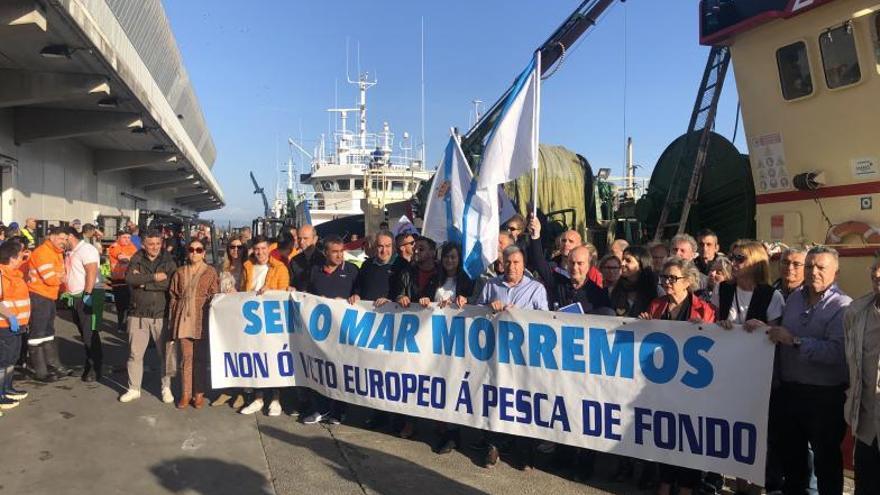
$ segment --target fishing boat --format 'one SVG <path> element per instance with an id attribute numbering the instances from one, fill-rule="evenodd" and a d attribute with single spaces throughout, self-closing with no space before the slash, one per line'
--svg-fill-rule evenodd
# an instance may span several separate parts
<path id="1" fill-rule="evenodd" d="M 347 81 L 359 88 L 356 108 L 331 108 L 327 111 L 337 115 L 337 126 L 331 137 L 332 143 L 328 148 L 323 134 L 313 153 L 307 153 L 298 142 L 290 142 L 310 158 L 310 171 L 299 175 L 299 182 L 312 187 L 300 193 L 296 208 L 298 216 L 309 216 L 312 226 L 343 218 L 364 215 L 369 231 L 377 228 L 380 223 L 388 220 L 386 205 L 409 201 L 423 182 L 431 178 L 433 172 L 425 168 L 423 147 L 421 153 L 414 153 L 409 134 L 404 131 L 401 141 L 397 142 L 388 122 L 384 122 L 379 133 L 368 132 L 366 92 L 378 82 L 370 79 L 368 74 L 362 72 L 355 81 Z M 357 115 L 357 129 L 348 129 L 348 120 L 351 114 Z"/>

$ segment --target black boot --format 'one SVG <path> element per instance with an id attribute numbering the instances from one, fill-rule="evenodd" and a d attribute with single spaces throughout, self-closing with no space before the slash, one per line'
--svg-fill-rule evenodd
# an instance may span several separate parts
<path id="1" fill-rule="evenodd" d="M 58 376 L 63 378 L 73 374 L 73 370 L 64 366 L 60 361 L 57 346 L 57 339 L 53 339 L 41 345 L 45 352 L 46 362 L 50 371 L 51 371 Z"/>
<path id="2" fill-rule="evenodd" d="M 30 363 L 29 356 L 29 346 L 27 342 L 28 332 L 23 332 L 21 339 L 21 346 L 18 360 L 16 366 L 22 371 L 26 373 L 30 372 L 33 368 L 28 364 Z"/>
<path id="3" fill-rule="evenodd" d="M 56 376 L 48 371 L 44 347 L 45 343 L 34 346 L 30 346 L 29 353 L 30 366 L 34 371 L 34 378 L 38 381 L 45 383 L 52 383 L 58 380 Z"/>

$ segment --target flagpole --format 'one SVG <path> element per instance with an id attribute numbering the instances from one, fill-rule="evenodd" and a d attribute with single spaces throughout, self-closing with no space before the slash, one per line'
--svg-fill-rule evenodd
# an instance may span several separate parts
<path id="1" fill-rule="evenodd" d="M 539 134 L 540 112 L 541 68 L 541 50 L 536 50 L 535 59 L 536 57 L 534 76 L 535 77 L 534 106 L 535 110 L 533 114 L 533 170 L 532 205 L 533 207 L 532 216 L 537 219 L 538 187 L 539 159 Z"/>

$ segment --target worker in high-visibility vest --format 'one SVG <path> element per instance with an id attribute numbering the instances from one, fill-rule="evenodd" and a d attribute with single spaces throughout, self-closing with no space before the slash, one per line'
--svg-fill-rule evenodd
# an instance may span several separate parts
<path id="1" fill-rule="evenodd" d="M 60 289 L 65 279 L 64 253 L 67 247 L 68 234 L 65 227 L 51 227 L 45 241 L 32 252 L 28 261 L 28 289 L 30 294 L 31 304 L 30 332 L 28 338 L 28 342 L 33 368 L 37 379 L 46 382 L 54 381 L 58 377 L 68 376 L 72 371 L 61 364 L 58 354 L 54 323 L 56 315 L 56 302 L 59 297 Z"/>
<path id="2" fill-rule="evenodd" d="M 25 226 L 20 231 L 21 235 L 27 239 L 28 243 L 27 247 L 33 250 L 36 246 L 37 239 L 36 236 L 36 219 L 32 218 L 27 218 L 25 222 Z"/>
<path id="3" fill-rule="evenodd" d="M 15 241 L 8 241 L 0 245 L 0 410 L 10 409 L 18 405 L 19 401 L 27 397 L 27 392 L 17 389 L 13 385 L 14 366 L 21 350 L 21 340 L 24 328 L 28 325 L 30 316 L 30 300 L 27 285 L 21 272 L 17 269 L 22 262 L 23 245 Z"/>
<path id="4" fill-rule="evenodd" d="M 114 297 L 117 315 L 117 330 L 121 333 L 125 332 L 131 297 L 130 288 L 125 281 L 126 270 L 132 257 L 139 249 L 131 242 L 131 235 L 125 231 L 120 231 L 115 242 L 107 249 L 111 267 L 110 282 Z"/>

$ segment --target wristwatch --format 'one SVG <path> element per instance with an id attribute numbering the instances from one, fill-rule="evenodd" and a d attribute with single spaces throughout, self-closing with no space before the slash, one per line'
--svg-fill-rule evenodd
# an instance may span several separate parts
<path id="1" fill-rule="evenodd" d="M 798 347 L 802 344 L 802 340 L 800 337 L 796 336 L 794 338 L 793 336 L 792 344 L 794 347 Z"/>

